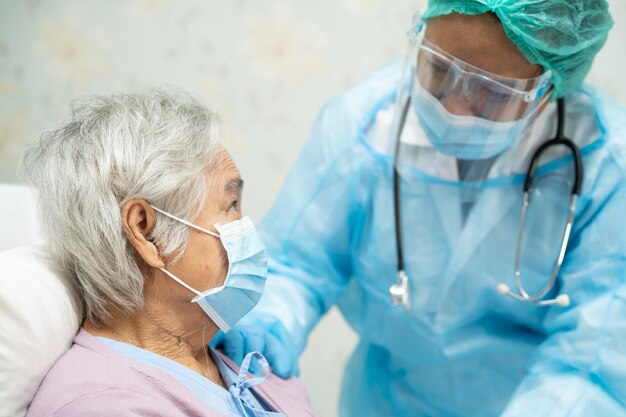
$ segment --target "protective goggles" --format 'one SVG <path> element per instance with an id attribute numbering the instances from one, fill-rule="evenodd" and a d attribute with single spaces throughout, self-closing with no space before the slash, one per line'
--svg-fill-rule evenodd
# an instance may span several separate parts
<path id="1" fill-rule="evenodd" d="M 485 71 L 454 57 L 425 38 L 426 24 L 419 20 L 408 33 L 412 54 L 416 54 L 415 69 L 415 82 L 443 103 L 453 100 L 470 110 L 473 116 L 493 121 L 509 122 L 522 119 L 537 109 L 551 90 L 551 72 L 547 71 L 540 76 L 528 79 L 519 79 L 502 76 Z"/>

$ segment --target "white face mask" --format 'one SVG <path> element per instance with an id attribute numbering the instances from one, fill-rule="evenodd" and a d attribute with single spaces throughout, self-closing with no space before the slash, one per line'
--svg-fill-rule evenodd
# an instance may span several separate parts
<path id="1" fill-rule="evenodd" d="M 212 321 L 223 331 L 227 332 L 257 304 L 264 290 L 268 267 L 266 249 L 249 217 L 222 225 L 216 224 L 215 226 L 219 233 L 215 233 L 174 216 L 155 207 L 151 206 L 156 211 L 195 229 L 220 239 L 228 255 L 229 267 L 227 276 L 222 286 L 201 292 L 191 287 L 166 269 L 160 268 L 164 273 L 183 286 L 197 295 L 190 301 L 197 303 Z"/>

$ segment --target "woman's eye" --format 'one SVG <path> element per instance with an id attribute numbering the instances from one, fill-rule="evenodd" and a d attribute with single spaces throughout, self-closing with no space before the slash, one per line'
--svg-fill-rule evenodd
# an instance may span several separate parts
<path id="1" fill-rule="evenodd" d="M 238 205 L 239 201 L 238 200 L 234 200 L 231 204 L 230 209 L 232 210 L 236 210 L 238 209 Z"/>

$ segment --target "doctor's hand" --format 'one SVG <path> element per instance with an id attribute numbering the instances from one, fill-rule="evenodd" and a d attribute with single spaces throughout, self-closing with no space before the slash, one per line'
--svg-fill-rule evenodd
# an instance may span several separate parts
<path id="1" fill-rule="evenodd" d="M 239 366 L 247 353 L 255 351 L 259 352 L 265 356 L 274 374 L 284 379 L 299 375 L 298 358 L 295 348 L 287 331 L 279 320 L 264 316 L 260 321 L 256 315 L 254 321 L 244 318 L 227 333 L 219 331 L 211 341 L 211 346 L 222 350 L 234 362 Z"/>

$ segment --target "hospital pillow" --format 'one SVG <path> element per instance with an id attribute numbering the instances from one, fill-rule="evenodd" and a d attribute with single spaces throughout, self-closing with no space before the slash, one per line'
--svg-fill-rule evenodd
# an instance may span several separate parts
<path id="1" fill-rule="evenodd" d="M 45 375 L 54 363 L 69 347 L 79 327 L 81 314 L 78 299 L 74 294 L 71 282 L 60 274 L 53 264 L 43 245 L 35 245 L 15 248 L 0 253 L 0 416 L 11 416 L 22 417 Z M 0 228 L 4 227 L 7 218 L 0 218 Z"/>

